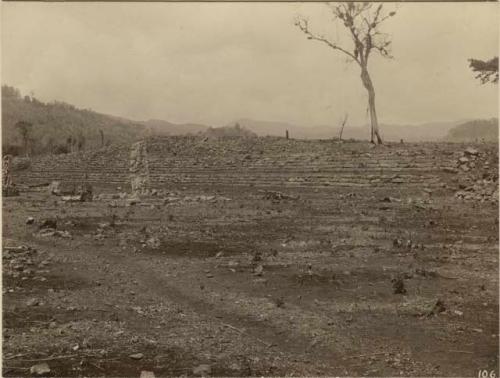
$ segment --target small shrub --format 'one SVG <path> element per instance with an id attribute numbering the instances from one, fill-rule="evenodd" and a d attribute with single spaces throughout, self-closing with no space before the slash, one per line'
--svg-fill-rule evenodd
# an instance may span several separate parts
<path id="1" fill-rule="evenodd" d="M 65 145 L 57 145 L 56 147 L 55 145 L 53 152 L 55 155 L 64 154 L 68 154 L 69 152 L 69 148 Z"/>

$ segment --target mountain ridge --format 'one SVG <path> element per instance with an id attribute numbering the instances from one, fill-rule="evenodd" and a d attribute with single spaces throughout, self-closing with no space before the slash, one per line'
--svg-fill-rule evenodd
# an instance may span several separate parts
<path id="1" fill-rule="evenodd" d="M 284 136 L 287 129 L 291 138 L 304 139 L 325 139 L 338 138 L 340 129 L 339 126 L 319 125 L 306 127 L 286 122 L 276 121 L 266 121 L 256 120 L 249 118 L 240 118 L 227 125 L 237 123 L 255 132 L 260 136 Z M 419 124 L 412 124 L 406 125 L 381 123 L 379 127 L 383 138 L 388 141 L 400 141 L 401 139 L 412 142 L 425 141 L 437 141 L 443 139 L 447 134 L 449 130 L 461 123 L 461 121 L 440 121 L 438 122 L 427 122 Z M 360 126 L 358 125 L 352 126 L 347 121 L 343 134 L 344 139 L 356 139 L 369 140 L 369 125 Z"/>
<path id="2" fill-rule="evenodd" d="M 288 122 L 259 120 L 242 117 L 219 128 L 199 123 L 175 123 L 159 119 L 151 119 L 144 121 L 134 121 L 118 116 L 99 113 L 89 109 L 80 109 L 73 105 L 57 101 L 44 103 L 31 96 L 22 96 L 16 88 L 2 85 L 2 144 L 5 152 L 17 154 L 22 148 L 24 141 L 16 127 L 16 123 L 22 121 L 33 124 L 30 136 L 32 145 L 32 154 L 61 153 L 82 149 L 93 149 L 116 143 L 130 143 L 151 135 L 209 135 L 215 137 L 228 135 L 237 136 L 285 136 L 287 129 L 291 139 L 337 139 L 339 135 L 339 125 L 320 125 L 306 126 Z M 437 122 L 428 122 L 414 125 L 388 124 L 381 123 L 380 130 L 385 141 L 398 141 L 402 140 L 410 142 L 433 141 L 458 141 L 476 139 L 498 140 L 498 119 L 494 118 L 489 120 L 476 120 Z M 350 125 L 348 120 L 342 138 L 365 140 L 369 140 L 369 126 Z M 242 128 L 238 131 L 233 129 L 237 123 Z"/>

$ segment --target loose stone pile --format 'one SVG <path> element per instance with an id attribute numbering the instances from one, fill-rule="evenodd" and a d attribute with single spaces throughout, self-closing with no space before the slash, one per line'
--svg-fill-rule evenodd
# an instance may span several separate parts
<path id="1" fill-rule="evenodd" d="M 483 202 L 490 201 L 498 204 L 499 191 L 498 193 L 498 173 L 497 168 L 498 156 L 498 152 L 494 152 L 485 150 L 480 151 L 475 148 L 469 147 L 463 151 L 457 162 L 459 178 L 459 184 L 460 190 L 455 193 L 455 197 L 467 201 L 478 201 Z"/>

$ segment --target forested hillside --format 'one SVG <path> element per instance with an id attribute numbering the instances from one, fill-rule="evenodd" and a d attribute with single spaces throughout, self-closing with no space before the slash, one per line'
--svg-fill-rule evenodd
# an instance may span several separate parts
<path id="1" fill-rule="evenodd" d="M 21 96 L 19 90 L 10 86 L 2 85 L 2 142 L 4 151 L 16 154 L 24 154 L 26 148 L 30 154 L 61 153 L 76 150 L 98 148 L 104 145 L 133 141 L 139 138 L 146 133 L 147 127 L 140 123 L 102 114 L 86 109 L 79 109 L 72 105 L 61 102 L 44 103 L 31 96 Z"/>
<path id="2" fill-rule="evenodd" d="M 448 141 L 457 142 L 480 141 L 498 141 L 499 134 L 498 127 L 498 118 L 493 118 L 488 120 L 475 120 L 463 123 L 451 129 L 448 133 L 445 139 Z"/>

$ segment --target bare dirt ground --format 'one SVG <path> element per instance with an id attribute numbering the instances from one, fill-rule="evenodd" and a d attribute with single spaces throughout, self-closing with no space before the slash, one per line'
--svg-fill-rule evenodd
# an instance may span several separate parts
<path id="1" fill-rule="evenodd" d="M 186 185 L 165 185 L 170 193 L 144 198 L 135 203 L 119 198 L 68 204 L 42 190 L 24 188 L 19 197 L 3 198 L 3 376 L 30 376 L 30 367 L 46 361 L 50 376 L 139 376 L 142 371 L 152 371 L 157 376 L 205 375 L 220 376 L 303 375 L 398 376 L 477 376 L 479 369 L 498 370 L 498 203 L 461 200 L 454 196 L 459 184 L 430 191 L 366 186 L 279 188 Z M 56 219 L 58 233 L 39 232 L 43 220 Z M 95 187 L 95 192 L 117 190 Z"/>

